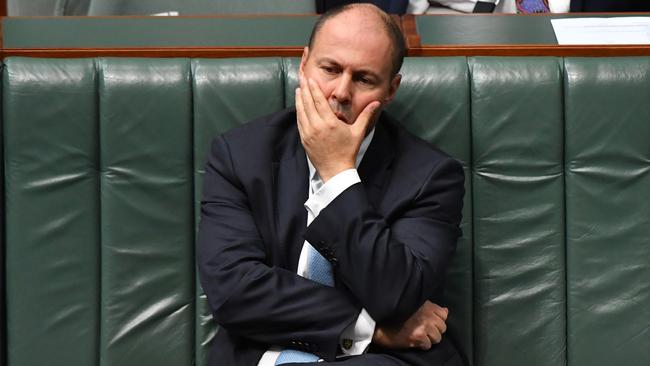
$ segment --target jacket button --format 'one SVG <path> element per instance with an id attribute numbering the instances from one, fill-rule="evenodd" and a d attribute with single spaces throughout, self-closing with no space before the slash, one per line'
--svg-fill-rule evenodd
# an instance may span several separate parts
<path id="1" fill-rule="evenodd" d="M 344 339 L 342 343 L 342 347 L 347 350 L 348 350 L 352 347 L 353 341 L 350 339 Z"/>

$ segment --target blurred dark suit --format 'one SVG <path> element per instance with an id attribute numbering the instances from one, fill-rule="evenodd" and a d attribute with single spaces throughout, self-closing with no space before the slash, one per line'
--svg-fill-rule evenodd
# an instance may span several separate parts
<path id="1" fill-rule="evenodd" d="M 633 12 L 650 11 L 650 1 L 644 0 L 571 0 L 570 11 L 573 12 Z"/>
<path id="2" fill-rule="evenodd" d="M 342 5 L 353 3 L 371 3 L 375 5 L 383 10 L 387 13 L 392 14 L 400 14 L 400 15 L 405 13 L 409 2 L 408 0 L 366 0 L 368 1 L 360 0 L 316 0 L 316 7 L 318 13 L 323 13 L 328 10 Z"/>

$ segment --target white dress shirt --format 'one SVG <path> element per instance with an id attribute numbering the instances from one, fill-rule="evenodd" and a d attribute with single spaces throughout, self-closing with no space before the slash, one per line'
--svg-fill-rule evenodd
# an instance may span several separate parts
<path id="1" fill-rule="evenodd" d="M 320 211 L 329 205 L 335 198 L 352 185 L 361 182 L 357 169 L 371 142 L 375 132 L 374 127 L 363 140 L 356 158 L 355 169 L 349 169 L 339 173 L 325 183 L 321 179 L 311 161 L 307 158 L 309 169 L 309 196 L 304 205 L 307 212 L 307 227 L 319 215 Z M 348 326 L 340 336 L 339 341 L 344 356 L 357 355 L 363 354 L 372 340 L 375 328 L 375 322 L 365 309 L 362 309 L 356 321 Z M 272 347 L 264 353 L 257 366 L 273 366 L 282 350 L 280 347 Z M 309 243 L 305 240 L 300 256 L 297 271 L 298 276 L 306 277 L 308 266 Z"/>

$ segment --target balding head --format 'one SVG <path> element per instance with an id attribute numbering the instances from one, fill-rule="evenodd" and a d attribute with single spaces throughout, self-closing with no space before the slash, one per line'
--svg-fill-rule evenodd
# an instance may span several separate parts
<path id="1" fill-rule="evenodd" d="M 391 67 L 392 75 L 396 75 L 399 71 L 402 65 L 405 54 L 405 44 L 402 32 L 392 17 L 374 5 L 366 3 L 354 3 L 332 9 L 322 15 L 315 24 L 309 39 L 309 49 L 313 49 L 319 34 L 325 23 L 335 18 L 344 17 L 355 23 L 362 22 L 362 26 L 370 31 L 383 31 L 391 45 L 392 53 L 391 59 L 392 63 Z"/>

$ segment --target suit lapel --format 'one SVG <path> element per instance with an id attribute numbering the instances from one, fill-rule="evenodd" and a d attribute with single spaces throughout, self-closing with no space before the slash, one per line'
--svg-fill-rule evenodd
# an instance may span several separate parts
<path id="1" fill-rule="evenodd" d="M 273 164 L 274 188 L 274 202 L 277 232 L 280 247 L 279 254 L 282 267 L 295 271 L 297 267 L 298 260 L 304 241 L 303 234 L 306 228 L 307 216 L 304 204 L 308 197 L 308 169 L 305 152 L 297 135 L 297 129 L 292 129 L 287 135 L 284 146 L 277 147 L 286 150 L 276 155 L 280 159 Z"/>
<path id="2" fill-rule="evenodd" d="M 367 151 L 363 158 L 358 170 L 363 185 L 366 191 L 370 203 L 377 209 L 379 208 L 388 177 L 394 157 L 394 144 L 387 128 L 384 114 L 383 113 L 375 128 L 375 134 Z"/>

